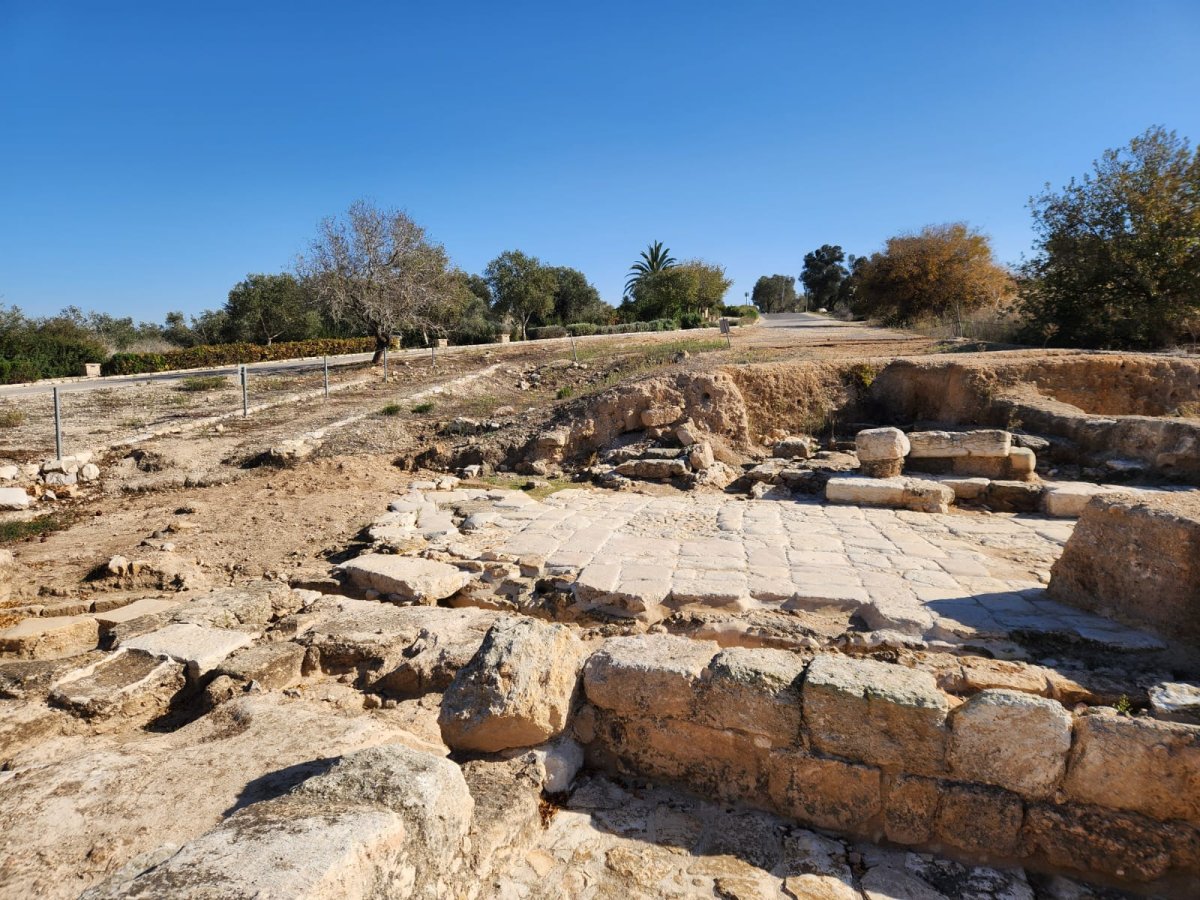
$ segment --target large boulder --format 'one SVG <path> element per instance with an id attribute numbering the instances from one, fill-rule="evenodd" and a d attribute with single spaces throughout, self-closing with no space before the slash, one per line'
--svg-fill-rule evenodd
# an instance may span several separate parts
<path id="1" fill-rule="evenodd" d="M 445 563 L 421 558 L 379 554 L 366 554 L 341 565 L 340 571 L 355 587 L 365 590 L 373 590 L 384 595 L 393 595 L 405 601 L 432 605 L 455 594 L 469 582 L 470 576 L 460 569 Z"/>
<path id="2" fill-rule="evenodd" d="M 492 626 L 475 656 L 458 674 L 444 694 L 439 722 L 444 742 L 453 749 L 489 752 L 540 744 L 561 733 L 566 728 L 586 648 L 568 626 L 540 622 L 532 619 L 503 617 Z"/>

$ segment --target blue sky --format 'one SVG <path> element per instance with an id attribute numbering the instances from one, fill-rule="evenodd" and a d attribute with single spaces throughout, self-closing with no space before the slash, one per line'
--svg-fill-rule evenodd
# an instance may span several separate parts
<path id="1" fill-rule="evenodd" d="M 858 254 L 876 250 L 887 236 L 934 222 L 965 220 L 992 234 L 999 259 L 1015 263 L 1031 244 L 1028 195 L 1083 173 L 1098 154 L 1159 123 L 1200 141 L 1200 3 L 1085 0 L 897 3 L 416 3 L 304 2 L 108 3 L 0 0 L 0 301 L 43 315 L 70 304 L 148 319 L 217 306 L 247 272 L 285 270 L 314 234 L 317 221 L 361 197 L 408 210 L 466 271 L 480 271 L 495 254 L 512 247 L 585 272 L 609 302 L 618 302 L 627 267 L 650 240 L 662 239 L 679 258 L 700 257 L 726 265 L 738 299 L 762 273 L 798 274 L 805 252 L 829 241 Z"/>

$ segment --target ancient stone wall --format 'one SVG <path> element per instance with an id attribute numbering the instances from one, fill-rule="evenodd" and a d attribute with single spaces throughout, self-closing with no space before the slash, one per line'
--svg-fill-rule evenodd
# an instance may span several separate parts
<path id="1" fill-rule="evenodd" d="M 766 808 L 816 827 L 991 861 L 1100 873 L 1125 882 L 1151 882 L 1170 875 L 1200 889 L 1200 728 L 1097 711 L 1073 714 L 1056 701 L 1004 689 L 983 690 L 964 700 L 941 691 L 930 674 L 894 664 L 830 654 L 808 661 L 786 651 L 721 649 L 714 643 L 655 635 L 610 640 L 586 663 L 584 680 L 587 702 L 575 725 L 593 765 L 684 785 L 703 794 Z"/>

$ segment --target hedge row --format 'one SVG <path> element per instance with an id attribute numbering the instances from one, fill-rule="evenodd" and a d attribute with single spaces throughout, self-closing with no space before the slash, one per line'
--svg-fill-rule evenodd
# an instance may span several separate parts
<path id="1" fill-rule="evenodd" d="M 732 318 L 745 318 L 753 321 L 759 317 L 759 310 L 751 304 L 742 304 L 734 306 L 725 306 L 722 313 L 724 316 Z"/>
<path id="2" fill-rule="evenodd" d="M 280 361 L 301 358 L 374 352 L 376 344 L 374 338 L 333 338 L 277 343 L 268 346 L 245 343 L 200 346 L 161 353 L 116 353 L 102 365 L 102 375 L 119 375 L 149 373 L 182 369 L 204 368 L 269 361 Z"/>

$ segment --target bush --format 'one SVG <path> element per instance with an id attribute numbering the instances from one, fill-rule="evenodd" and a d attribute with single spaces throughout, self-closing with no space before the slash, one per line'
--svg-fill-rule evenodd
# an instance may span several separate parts
<path id="1" fill-rule="evenodd" d="M 731 318 L 745 318 L 752 321 L 759 317 L 759 312 L 757 308 L 752 305 L 746 304 L 730 306 L 723 307 L 722 312 L 723 316 Z"/>
<path id="2" fill-rule="evenodd" d="M 203 368 L 268 361 L 374 352 L 376 343 L 373 338 L 339 338 L 292 342 L 285 342 L 268 345 L 245 344 L 204 345 L 163 353 L 115 353 L 102 367 L 102 375 L 140 374 L 181 369 Z"/>
<path id="3" fill-rule="evenodd" d="M 417 414 L 425 414 L 433 411 L 435 403 L 427 401 L 414 405 L 412 408 L 412 413 Z"/>
<path id="4" fill-rule="evenodd" d="M 213 376 L 196 376 L 183 379 L 175 389 L 184 392 L 204 392 L 220 389 L 228 384 L 226 376 L 215 375 Z"/>
<path id="5" fill-rule="evenodd" d="M 41 379 L 80 376 L 85 375 L 85 364 L 99 362 L 107 356 L 107 349 L 91 337 L 49 333 L 47 329 L 35 328 L 13 332 L 0 336 L 0 383 L 22 383 Z"/>
<path id="6" fill-rule="evenodd" d="M 566 327 L 554 325 L 532 328 L 528 330 L 528 335 L 531 340 L 538 340 L 568 337 L 568 331 Z"/>
<path id="7" fill-rule="evenodd" d="M 680 327 L 683 329 L 694 329 L 703 327 L 705 323 L 701 314 L 694 312 L 685 312 L 680 319 Z"/>
<path id="8" fill-rule="evenodd" d="M 385 416 L 397 416 L 402 410 L 401 406 L 395 403 L 391 403 L 384 406 L 381 411 L 381 414 Z"/>
<path id="9" fill-rule="evenodd" d="M 568 333 L 577 337 L 594 335 L 600 332 L 601 327 L 593 323 L 573 323 L 566 326 Z"/>

